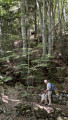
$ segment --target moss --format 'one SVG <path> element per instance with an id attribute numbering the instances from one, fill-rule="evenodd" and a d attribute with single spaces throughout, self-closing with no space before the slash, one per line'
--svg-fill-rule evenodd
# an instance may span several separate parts
<path id="1" fill-rule="evenodd" d="M 60 86 L 58 87 L 59 91 L 63 91 L 64 89 L 64 87 L 62 86 Z"/>
<path id="2" fill-rule="evenodd" d="M 5 111 L 3 114 L 7 116 L 10 116 L 11 115 L 11 111 Z"/>

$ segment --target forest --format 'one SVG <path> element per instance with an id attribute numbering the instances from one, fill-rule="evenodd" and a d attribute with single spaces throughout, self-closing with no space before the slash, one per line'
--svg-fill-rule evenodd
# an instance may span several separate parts
<path id="1" fill-rule="evenodd" d="M 0 0 L 0 120 L 68 120 L 68 66 L 68 0 Z M 40 101 L 41 99 L 39 95 L 40 93 L 46 89 L 46 85 L 44 84 L 44 80 L 48 80 L 50 83 L 54 84 L 55 90 L 54 94 L 52 96 L 52 105 L 51 107 L 43 105 L 40 105 Z"/>

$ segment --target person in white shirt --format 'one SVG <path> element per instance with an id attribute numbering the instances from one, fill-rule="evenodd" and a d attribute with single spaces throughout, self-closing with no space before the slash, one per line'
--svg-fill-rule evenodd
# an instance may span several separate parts
<path id="1" fill-rule="evenodd" d="M 51 88 L 51 83 L 50 83 L 46 80 L 44 80 L 44 82 L 47 86 L 46 87 L 46 91 L 45 89 L 46 93 L 45 96 L 46 104 L 50 105 L 52 105 L 51 98 L 52 93 Z M 47 100 L 48 98 L 49 103 L 50 104 L 48 104 Z"/>
<path id="2" fill-rule="evenodd" d="M 45 94 L 43 90 L 40 95 L 39 93 L 40 98 L 41 96 L 41 100 L 40 104 L 44 104 L 43 103 L 45 104 Z"/>

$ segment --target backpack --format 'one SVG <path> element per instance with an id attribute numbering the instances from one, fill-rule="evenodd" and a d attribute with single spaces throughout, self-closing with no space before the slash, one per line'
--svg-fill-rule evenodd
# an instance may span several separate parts
<path id="1" fill-rule="evenodd" d="M 53 91 L 54 93 L 55 88 L 53 84 L 51 82 L 51 91 Z"/>

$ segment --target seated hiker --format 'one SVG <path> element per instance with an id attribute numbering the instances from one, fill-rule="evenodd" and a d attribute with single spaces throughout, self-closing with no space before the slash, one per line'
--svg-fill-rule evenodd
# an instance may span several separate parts
<path id="1" fill-rule="evenodd" d="M 40 95 L 39 93 L 39 96 L 41 96 L 41 100 L 40 104 L 45 104 L 45 92 L 43 90 Z"/>
<path id="2" fill-rule="evenodd" d="M 46 92 L 45 96 L 46 104 L 50 105 L 52 105 L 51 97 L 52 93 L 51 87 L 51 83 L 50 83 L 46 80 L 44 80 L 44 82 L 46 85 L 46 90 L 45 90 Z M 48 102 L 47 100 L 48 98 Z M 48 103 L 49 100 L 49 104 Z"/>

